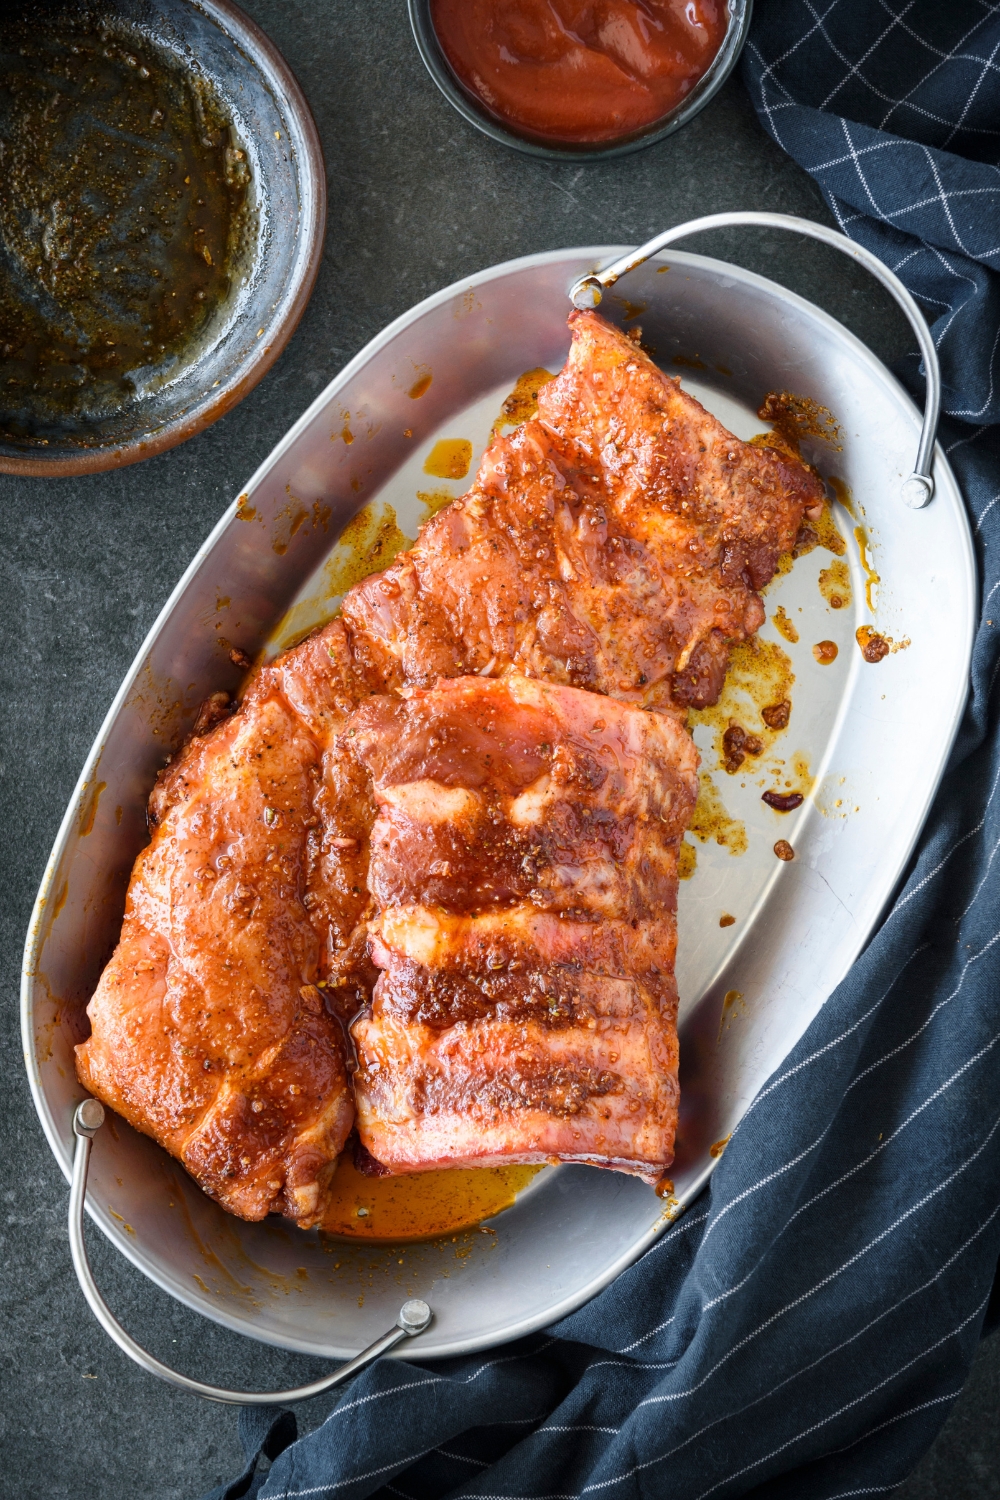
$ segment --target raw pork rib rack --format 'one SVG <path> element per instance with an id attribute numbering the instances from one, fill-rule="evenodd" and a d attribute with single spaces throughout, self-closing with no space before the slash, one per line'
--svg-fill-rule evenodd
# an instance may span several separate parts
<path id="1" fill-rule="evenodd" d="M 512 675 L 500 680 L 463 676 L 402 698 L 373 697 L 355 714 L 356 754 L 372 775 L 379 814 L 372 834 L 370 883 L 378 914 L 370 928 L 372 957 L 381 971 L 371 1009 L 352 1028 L 361 1065 L 355 1077 L 359 1132 L 372 1156 L 399 1172 L 459 1164 L 488 1165 L 556 1158 L 619 1168 L 657 1180 L 671 1162 L 677 1110 L 676 986 L 674 980 L 677 848 L 695 803 L 697 759 L 692 740 L 676 721 L 574 689 Z"/>
<path id="2" fill-rule="evenodd" d="M 696 754 L 682 722 L 686 708 L 716 701 L 732 644 L 751 635 L 765 618 L 759 593 L 823 496 L 819 478 L 783 453 L 737 440 L 624 336 L 593 313 L 574 313 L 566 368 L 539 393 L 538 418 L 490 444 L 471 490 L 427 524 L 414 548 L 348 594 L 340 617 L 252 677 L 237 713 L 209 712 L 158 782 L 149 804 L 154 836 L 134 868 L 120 941 L 88 1008 L 93 1034 L 77 1050 L 80 1081 L 138 1128 L 161 1142 L 225 1209 L 253 1220 L 278 1211 L 307 1226 L 321 1222 L 338 1156 L 355 1121 L 364 1147 L 389 1170 L 556 1160 L 586 1161 L 656 1180 L 671 1164 L 677 1109 L 675 946 L 676 857 L 696 794 Z"/>

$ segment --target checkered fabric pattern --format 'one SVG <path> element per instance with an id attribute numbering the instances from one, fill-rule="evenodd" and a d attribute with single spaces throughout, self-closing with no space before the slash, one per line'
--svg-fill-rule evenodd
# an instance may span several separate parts
<path id="1" fill-rule="evenodd" d="M 1000 242 L 1000 4 L 977 0 L 759 0 L 745 72 L 765 126 L 816 177 L 841 225 L 897 269 L 929 312 L 945 370 L 950 413 L 941 436 L 966 495 L 981 574 L 982 616 L 974 649 L 969 703 L 948 771 L 897 901 L 866 951 L 735 1131 L 708 1190 L 652 1250 L 585 1308 L 545 1334 L 479 1357 L 426 1365 L 381 1361 L 355 1379 L 317 1430 L 294 1443 L 295 1418 L 258 1408 L 241 1414 L 247 1469 L 208 1500 L 361 1500 L 650 1500 L 745 1496 L 823 1500 L 889 1494 L 923 1454 L 962 1386 L 981 1331 L 1000 1321 L 993 1285 L 1000 1247 L 1000 425 L 998 246 Z"/>
<path id="2" fill-rule="evenodd" d="M 975 0 L 764 0 L 744 56 L 743 73 L 760 119 L 774 139 L 815 178 L 841 229 L 876 254 L 907 283 L 931 323 L 942 366 L 945 412 L 966 421 L 1000 423 L 1000 25 L 1000 6 Z"/>

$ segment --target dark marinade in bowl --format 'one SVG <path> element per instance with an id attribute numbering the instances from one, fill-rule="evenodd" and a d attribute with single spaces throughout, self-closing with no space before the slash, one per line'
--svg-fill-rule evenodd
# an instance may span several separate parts
<path id="1" fill-rule="evenodd" d="M 80 8 L 44 6 L 16 7 L 0 17 L 0 429 L 7 441 L 32 447 L 78 442 L 175 377 L 223 327 L 256 232 L 250 159 L 225 104 L 210 80 L 124 18 Z"/>

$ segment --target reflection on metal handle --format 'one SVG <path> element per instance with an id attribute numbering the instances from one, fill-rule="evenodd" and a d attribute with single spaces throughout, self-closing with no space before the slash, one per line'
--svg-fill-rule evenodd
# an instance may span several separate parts
<path id="1" fill-rule="evenodd" d="M 113 1316 L 101 1296 L 92 1275 L 84 1242 L 84 1214 L 88 1169 L 93 1137 L 104 1122 L 104 1109 L 96 1099 L 86 1099 L 75 1110 L 73 1125 L 76 1141 L 69 1211 L 69 1236 L 72 1259 L 81 1288 L 91 1309 L 105 1331 L 126 1354 L 148 1372 L 183 1389 L 213 1401 L 241 1405 L 276 1405 L 301 1401 L 317 1395 L 345 1381 L 406 1338 L 417 1336 L 428 1328 L 432 1319 L 431 1309 L 422 1300 L 410 1300 L 402 1307 L 396 1326 L 355 1357 L 330 1374 L 302 1387 L 276 1392 L 246 1392 L 232 1391 L 202 1383 L 179 1373 L 158 1361 L 130 1337 Z"/>
<path id="2" fill-rule="evenodd" d="M 940 372 L 936 350 L 927 325 L 910 292 L 886 265 L 864 247 L 824 225 L 789 215 L 752 211 L 715 214 L 692 220 L 664 232 L 602 270 L 580 278 L 570 289 L 570 299 L 578 309 L 596 308 L 604 292 L 628 272 L 674 241 L 705 230 L 740 225 L 753 225 L 789 230 L 832 245 L 862 264 L 885 286 L 907 317 L 919 343 L 926 376 L 925 410 L 914 471 L 901 485 L 901 498 L 911 508 L 921 508 L 931 500 L 934 490 L 932 463 L 940 409 Z"/>

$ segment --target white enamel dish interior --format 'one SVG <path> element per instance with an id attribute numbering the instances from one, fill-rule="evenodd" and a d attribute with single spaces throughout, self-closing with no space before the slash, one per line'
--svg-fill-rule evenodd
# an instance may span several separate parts
<path id="1" fill-rule="evenodd" d="M 787 651 L 794 672 L 792 724 L 765 758 L 734 777 L 719 769 L 707 726 L 695 731 L 726 812 L 746 825 L 747 852 L 699 842 L 695 875 L 681 884 L 679 966 L 683 1106 L 675 1182 L 678 1203 L 690 1202 L 715 1163 L 709 1147 L 725 1138 L 860 952 L 903 870 L 946 762 L 965 699 L 976 589 L 969 530 L 956 484 L 939 450 L 934 501 L 924 510 L 907 510 L 897 493 L 916 453 L 920 415 L 887 370 L 837 322 L 774 284 L 724 263 L 674 252 L 633 272 L 622 287 L 660 361 L 742 438 L 763 430 L 754 412 L 768 390 L 790 390 L 830 409 L 841 427 L 840 448 L 818 440 L 805 451 L 824 473 L 849 485 L 880 581 L 868 610 L 853 520 L 839 511 L 854 599 L 850 608 L 830 609 L 817 584 L 832 555 L 816 549 L 770 587 L 762 636 Z M 427 477 L 422 466 L 438 437 L 470 439 L 476 464 L 504 398 L 522 371 L 560 368 L 567 350 L 567 290 L 576 277 L 622 252 L 603 247 L 539 255 L 495 268 L 438 294 L 389 327 L 330 384 L 269 458 L 199 552 L 159 618 L 109 713 L 55 844 L 27 940 L 23 987 L 25 1057 L 39 1115 L 58 1163 L 69 1176 L 72 1110 L 81 1097 L 70 1048 L 85 1032 L 84 1007 L 116 939 L 129 870 L 146 837 L 145 803 L 155 775 L 208 691 L 237 686 L 227 649 L 276 647 L 332 611 L 338 534 L 363 503 L 390 504 L 410 538 L 426 512 L 417 494 L 468 486 Z M 428 1300 L 436 1321 L 410 1354 L 421 1359 L 484 1348 L 544 1326 L 588 1300 L 670 1226 L 664 1203 L 636 1179 L 577 1166 L 545 1169 L 487 1234 L 396 1249 L 326 1241 L 274 1220 L 253 1226 L 222 1213 L 161 1149 L 112 1116 L 94 1145 L 88 1206 L 93 1220 L 133 1263 L 173 1296 L 222 1324 L 283 1347 L 336 1358 L 352 1354 L 393 1323 L 405 1294 Z M 807 759 L 814 789 L 799 810 L 782 816 L 759 800 L 777 757 Z M 867 620 L 905 647 L 873 666 L 863 662 L 853 634 Z M 772 621 L 779 603 L 799 631 L 797 645 L 780 638 Z M 839 644 L 836 662 L 821 667 L 810 650 L 821 639 Z M 772 851 L 778 837 L 794 845 L 795 861 L 781 864 Z M 601 310 L 622 319 L 625 300 L 609 297 Z"/>

